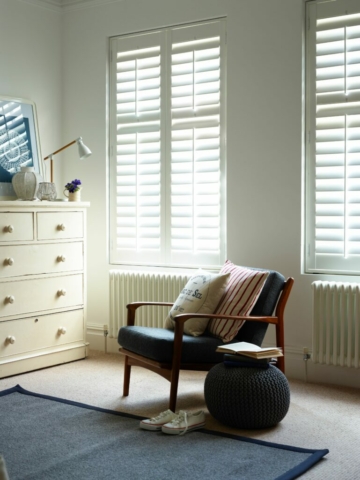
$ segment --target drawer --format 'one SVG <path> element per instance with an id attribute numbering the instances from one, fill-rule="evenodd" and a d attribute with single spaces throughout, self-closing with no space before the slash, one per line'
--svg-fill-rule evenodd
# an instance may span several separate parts
<path id="1" fill-rule="evenodd" d="M 43 244 L 0 246 L 0 278 L 14 277 L 18 276 L 35 274 L 50 273 L 59 273 L 83 270 L 83 242 L 66 243 L 50 244 Z"/>
<path id="2" fill-rule="evenodd" d="M 33 214 L 29 212 L 30 213 L 23 213 L 1 212 L 0 215 L 0 242 L 26 241 L 34 239 Z"/>
<path id="3" fill-rule="evenodd" d="M 15 355 L 21 354 L 25 355 L 30 352 L 63 345 L 75 342 L 83 341 L 84 335 L 84 319 L 83 310 L 75 310 L 73 311 L 9 321 L 0 322 L 0 359 Z"/>
<path id="4" fill-rule="evenodd" d="M 65 308 L 77 306 L 83 306 L 83 274 L 75 274 L 73 275 L 49 277 L 37 279 L 31 279 L 2 282 L 0 284 L 0 318 L 16 315 L 21 315 L 55 309 Z"/>
<path id="5" fill-rule="evenodd" d="M 84 234 L 83 225 L 83 212 L 39 212 L 37 215 L 37 240 L 44 240 L 69 239 L 76 238 L 82 238 Z"/>

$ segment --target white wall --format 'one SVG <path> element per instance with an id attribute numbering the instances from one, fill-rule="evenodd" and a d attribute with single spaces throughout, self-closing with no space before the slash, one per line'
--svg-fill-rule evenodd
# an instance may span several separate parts
<path id="1" fill-rule="evenodd" d="M 37 55 L 37 70 L 30 64 L 26 82 L 13 71 L 4 91 L 3 67 L 0 74 L 0 93 L 25 94 L 40 104 L 39 119 L 43 151 L 48 154 L 61 130 L 58 122 L 61 117 L 60 98 L 63 114 L 61 145 L 81 135 L 94 153 L 86 162 L 77 162 L 75 149 L 69 149 L 61 159 L 61 178 L 64 183 L 76 177 L 83 181 L 82 199 L 91 202 L 88 219 L 88 324 L 108 324 L 108 272 L 111 267 L 108 262 L 107 208 L 108 204 L 107 175 L 107 76 L 108 37 L 117 35 L 223 16 L 228 18 L 227 141 L 228 163 L 228 258 L 237 264 L 274 269 L 296 279 L 286 312 L 287 376 L 305 378 L 305 364 L 302 359 L 304 346 L 311 350 L 311 284 L 315 276 L 301 274 L 302 81 L 303 0 L 120 0 L 98 6 L 93 2 L 83 8 L 67 8 L 61 16 L 63 61 L 59 63 L 59 20 L 53 13 L 23 4 L 20 11 L 25 13 L 24 28 L 30 29 L 29 17 L 33 26 L 26 48 L 32 49 L 38 42 L 42 55 Z M 360 386 L 358 370 L 315 365 L 308 361 L 308 380 Z M 0 0 L 0 6 L 5 6 L 12 13 L 10 4 L 21 4 L 16 0 Z M 44 33 L 44 17 L 49 18 L 50 24 Z M 0 42 L 0 61 L 3 56 L 3 42 Z M 19 40 L 15 48 L 20 51 L 23 44 Z M 273 334 L 268 334 L 267 342 L 273 342 Z M 8 52 L 7 63 L 14 67 Z M 61 92 L 58 79 L 62 76 L 63 80 Z M 31 8 L 42 18 L 37 20 Z M 356 277 L 347 277 L 348 281 L 356 281 Z"/>
<path id="2" fill-rule="evenodd" d="M 60 13 L 25 3 L 20 0 L 0 0 L 0 95 L 11 96 L 29 99 L 36 103 L 38 115 L 39 132 L 43 157 L 61 146 L 62 109 L 61 96 L 62 75 L 61 60 L 61 29 L 62 19 Z M 61 176 L 60 166 L 56 165 L 56 175 Z"/>

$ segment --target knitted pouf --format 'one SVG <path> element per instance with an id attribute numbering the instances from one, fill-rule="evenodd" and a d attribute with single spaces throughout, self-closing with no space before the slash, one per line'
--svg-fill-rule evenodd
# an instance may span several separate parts
<path id="1" fill-rule="evenodd" d="M 226 425 L 243 429 L 258 429 L 274 426 L 284 418 L 289 408 L 290 402 L 290 389 L 285 375 L 276 367 L 270 365 L 268 369 L 245 367 L 228 367 L 223 364 L 218 364 L 210 370 L 206 377 L 204 389 L 205 399 L 209 411 L 214 418 Z"/>

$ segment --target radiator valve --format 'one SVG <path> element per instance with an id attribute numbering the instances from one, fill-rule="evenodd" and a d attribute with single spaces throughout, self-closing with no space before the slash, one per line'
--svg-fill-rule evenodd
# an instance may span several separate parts
<path id="1" fill-rule="evenodd" d="M 309 348 L 305 347 L 303 349 L 303 359 L 304 361 L 308 361 L 311 357 L 310 352 L 309 354 L 308 349 Z"/>

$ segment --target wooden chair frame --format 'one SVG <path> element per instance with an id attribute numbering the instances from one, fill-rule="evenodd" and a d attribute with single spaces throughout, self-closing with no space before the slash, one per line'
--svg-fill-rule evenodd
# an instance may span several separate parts
<path id="1" fill-rule="evenodd" d="M 129 396 L 129 390 L 131 370 L 131 366 L 139 366 L 155 372 L 170 381 L 170 396 L 169 407 L 174 413 L 176 406 L 179 375 L 180 370 L 209 371 L 215 364 L 195 364 L 181 363 L 181 356 L 184 326 L 184 323 L 191 318 L 215 318 L 263 322 L 275 325 L 277 346 L 282 349 L 285 356 L 284 333 L 284 310 L 294 282 L 294 278 L 290 277 L 284 282 L 284 286 L 279 296 L 274 316 L 236 316 L 196 313 L 180 314 L 175 317 L 174 349 L 173 354 L 172 363 L 161 363 L 137 354 L 123 348 L 118 349 L 125 356 L 124 369 L 123 396 Z M 127 322 L 127 326 L 135 326 L 136 310 L 143 306 L 159 306 L 170 307 L 174 304 L 166 302 L 133 302 L 127 305 L 128 313 Z M 279 357 L 277 365 L 280 370 L 285 374 L 285 357 Z"/>

